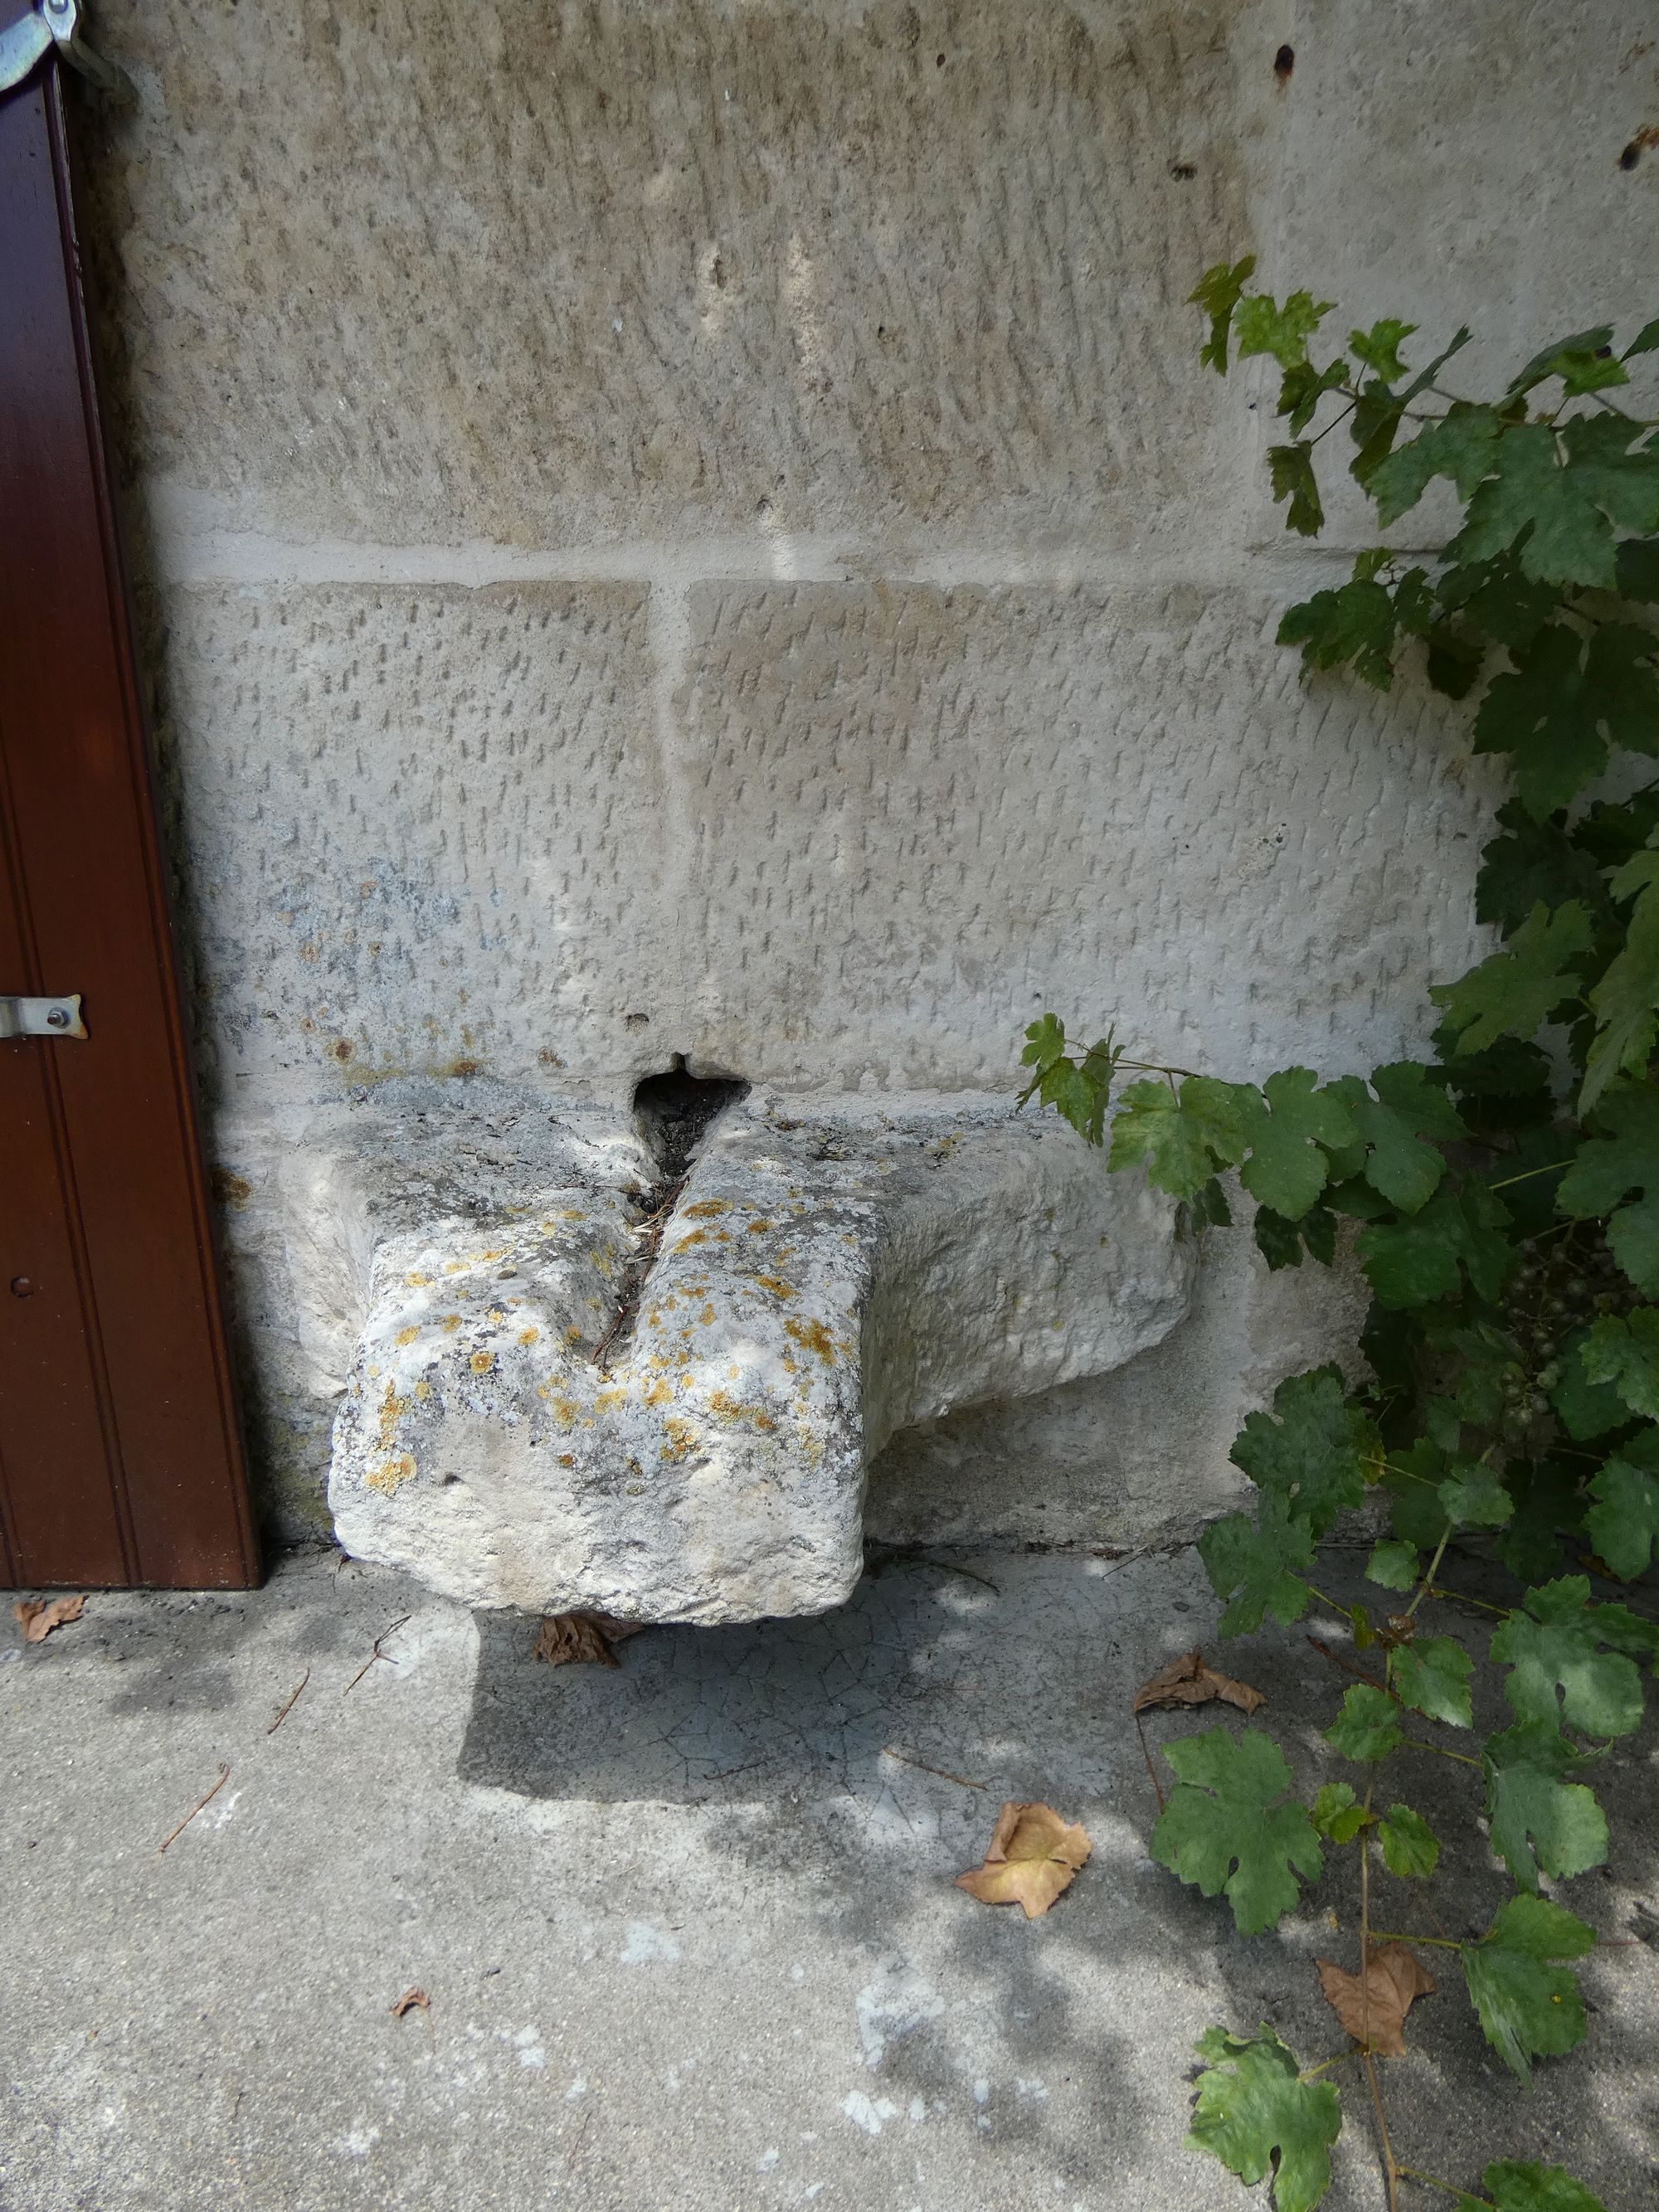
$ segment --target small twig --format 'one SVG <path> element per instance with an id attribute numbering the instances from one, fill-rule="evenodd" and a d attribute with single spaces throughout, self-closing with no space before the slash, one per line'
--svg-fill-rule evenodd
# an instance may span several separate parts
<path id="1" fill-rule="evenodd" d="M 165 1852 L 170 1844 L 199 1814 L 223 1786 L 231 1771 L 229 1764 L 222 1764 L 216 1781 L 205 1794 L 158 1845 L 158 1856 Z"/>
<path id="2" fill-rule="evenodd" d="M 268 1735 L 275 1733 L 299 1698 L 309 1679 L 310 1669 L 308 1666 L 300 1683 L 280 1709 L 267 1730 Z"/>
<path id="3" fill-rule="evenodd" d="M 908 1765 L 951 1781 L 961 1786 L 983 1791 L 989 1785 L 930 1765 L 889 1747 L 884 1747 L 884 1754 Z"/>
<path id="4" fill-rule="evenodd" d="M 1133 1716 L 1145 1764 L 1153 1787 L 1160 1817 L 1165 1809 L 1165 1804 L 1158 1778 L 1149 1753 L 1140 1715 L 1137 1713 Z"/>
<path id="5" fill-rule="evenodd" d="M 1340 1654 L 1316 1637 L 1307 1634 L 1306 1642 L 1338 1667 L 1358 1676 L 1363 1680 L 1394 1696 L 1382 1680 Z"/>
<path id="6" fill-rule="evenodd" d="M 381 1646 L 388 1638 L 406 1624 L 412 1615 L 404 1615 L 391 1625 L 376 1638 L 370 1656 L 343 1690 L 342 1695 L 348 1694 L 370 1669 L 375 1662 L 385 1657 Z"/>

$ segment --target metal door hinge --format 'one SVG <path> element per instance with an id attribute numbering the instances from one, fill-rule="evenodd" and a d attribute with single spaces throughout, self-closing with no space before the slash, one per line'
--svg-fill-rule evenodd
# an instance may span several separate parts
<path id="1" fill-rule="evenodd" d="M 33 9 L 0 34 L 0 94 L 21 85 L 54 46 L 63 59 L 106 92 L 129 98 L 134 96 L 132 85 L 123 71 L 95 52 L 81 36 L 84 12 L 82 0 L 36 0 Z"/>
<path id="2" fill-rule="evenodd" d="M 82 998 L 79 994 L 59 997 L 0 996 L 0 1040 L 32 1036 L 86 1039 L 88 1033 L 81 1015 Z"/>

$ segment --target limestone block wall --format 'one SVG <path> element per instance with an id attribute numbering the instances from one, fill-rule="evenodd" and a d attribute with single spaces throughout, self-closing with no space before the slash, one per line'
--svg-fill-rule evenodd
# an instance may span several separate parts
<path id="1" fill-rule="evenodd" d="M 1188 291 L 1209 262 L 1254 250 L 1269 282 L 1311 283 L 1355 320 L 1401 312 L 1434 337 L 1475 319 L 1473 374 L 1616 308 L 1649 314 L 1659 155 L 1619 156 L 1659 111 L 1659 40 L 1644 1 L 1406 0 L 535 0 L 99 1 L 96 34 L 139 89 L 127 112 L 79 100 L 84 228 L 153 679 L 173 857 L 261 1474 L 278 1526 L 314 1523 L 327 1431 L 289 1260 L 305 1237 L 270 1164 L 305 1115 L 416 1075 L 615 1107 L 671 1059 L 799 1095 L 1006 1092 L 1024 1022 L 1048 1004 L 1163 1058 L 1243 1077 L 1300 1056 L 1334 1073 L 1419 1043 L 1426 984 L 1468 958 L 1480 787 L 1461 718 L 1408 683 L 1387 701 L 1334 681 L 1304 687 L 1272 633 L 1285 602 L 1346 566 L 1361 518 L 1340 512 L 1329 548 L 1286 548 L 1263 489 L 1261 387 L 1200 370 Z M 1239 1239 L 1212 1241 L 1194 1316 L 1121 1374 L 901 1437 L 875 1470 L 876 1530 L 1127 1540 L 1214 1510 L 1240 1412 L 1341 1328 L 1328 1285 L 1267 1278 Z"/>

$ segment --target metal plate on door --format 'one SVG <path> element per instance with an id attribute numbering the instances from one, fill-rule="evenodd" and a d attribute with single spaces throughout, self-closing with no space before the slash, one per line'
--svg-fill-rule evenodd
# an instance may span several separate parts
<path id="1" fill-rule="evenodd" d="M 82 1017 L 80 994 L 60 997 L 25 997 L 0 995 L 0 1039 L 33 1037 L 86 1039 L 88 1034 Z"/>

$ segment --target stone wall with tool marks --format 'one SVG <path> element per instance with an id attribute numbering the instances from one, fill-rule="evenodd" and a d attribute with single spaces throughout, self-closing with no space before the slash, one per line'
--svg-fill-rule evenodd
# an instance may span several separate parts
<path id="1" fill-rule="evenodd" d="M 1006 1092 L 1024 1023 L 1044 1005 L 1159 1058 L 1244 1077 L 1299 1057 L 1334 1074 L 1420 1044 L 1426 983 L 1468 961 L 1480 791 L 1463 718 L 1408 680 L 1387 698 L 1297 674 L 1272 635 L 1284 604 L 1346 570 L 1364 518 L 1338 501 L 1328 547 L 1285 542 L 1264 491 L 1265 385 L 1202 370 L 1187 294 L 1206 264 L 1255 251 L 1266 281 L 1339 301 L 1334 331 L 1399 312 L 1436 340 L 1474 320 L 1468 375 L 1485 379 L 1551 336 L 1650 300 L 1659 50 L 1641 0 L 1599 0 L 1569 27 L 1544 0 L 99 0 L 94 34 L 138 89 L 126 110 L 75 90 L 82 216 L 145 635 L 200 1063 L 236 1262 L 240 1335 L 276 1519 L 297 1526 L 316 1499 L 327 1425 L 285 1398 L 295 1299 L 264 1160 L 304 1119 L 398 1079 L 475 1080 L 623 1112 L 636 1081 L 673 1060 L 799 1095 Z M 1196 1517 L 1226 1493 L 1225 1447 L 1242 1407 L 1330 1336 L 1329 1283 L 1266 1279 L 1243 1243 L 1212 1255 L 1198 1311 L 1121 1375 L 900 1438 L 877 1472 L 884 1531 L 1125 1539 Z"/>

